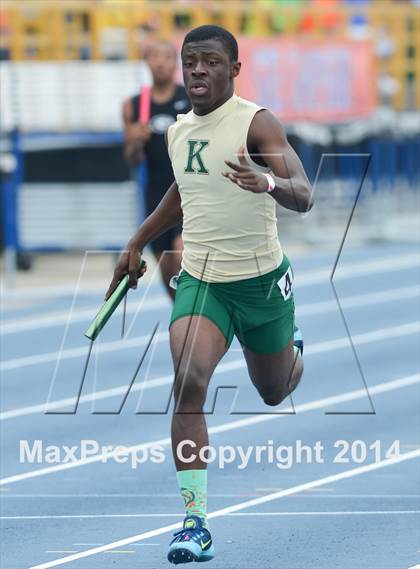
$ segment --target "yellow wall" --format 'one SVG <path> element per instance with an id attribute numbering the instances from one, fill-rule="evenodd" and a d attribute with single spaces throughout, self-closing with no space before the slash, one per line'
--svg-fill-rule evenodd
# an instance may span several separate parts
<path id="1" fill-rule="evenodd" d="M 314 38 L 349 37 L 349 23 L 357 14 L 369 21 L 373 42 L 386 35 L 390 38 L 393 48 L 389 57 L 376 57 L 377 74 L 387 74 L 396 80 L 397 89 L 392 99 L 397 110 L 404 108 L 409 97 L 408 90 L 413 91 L 417 107 L 420 108 L 419 66 L 420 38 L 420 18 L 418 9 L 410 3 L 376 0 L 366 7 L 345 5 L 335 0 L 257 0 L 230 1 L 212 0 L 155 1 L 151 0 L 21 0 L 3 0 L 0 9 L 0 22 L 2 58 L 8 57 L 13 60 L 70 60 L 87 58 L 95 60 L 106 59 L 113 50 L 114 55 L 134 59 L 141 57 L 145 40 L 156 35 L 169 38 L 183 33 L 192 27 L 206 23 L 216 23 L 225 27 L 235 34 L 245 33 L 253 36 L 296 35 Z"/>

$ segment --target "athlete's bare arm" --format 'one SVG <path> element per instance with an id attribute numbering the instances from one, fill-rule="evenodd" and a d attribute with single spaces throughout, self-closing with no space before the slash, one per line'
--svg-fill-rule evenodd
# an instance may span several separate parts
<path id="1" fill-rule="evenodd" d="M 181 205 L 181 201 L 177 183 L 174 181 L 170 186 L 157 207 L 145 220 L 134 235 L 129 241 L 124 252 L 120 257 L 114 271 L 113 278 L 105 295 L 106 300 L 112 293 L 122 278 L 128 273 L 129 277 L 130 288 L 137 288 L 137 271 L 140 264 L 143 248 L 150 242 L 169 229 L 182 222 L 183 216 Z M 167 133 L 165 133 L 165 141 L 167 146 Z"/>
<path id="2" fill-rule="evenodd" d="M 151 134 L 150 127 L 146 124 L 132 121 L 132 100 L 128 100 L 124 102 L 122 111 L 124 128 L 124 157 L 130 167 L 134 167 L 140 164 L 144 159 L 144 146 Z"/>
<path id="3" fill-rule="evenodd" d="M 262 110 L 256 114 L 249 129 L 247 142 L 248 150 L 254 161 L 260 164 L 269 166 L 274 176 L 275 188 L 270 195 L 283 207 L 300 212 L 307 212 L 313 206 L 312 188 L 299 158 L 288 142 L 285 132 L 280 122 L 274 114 L 267 110 Z M 234 170 L 223 174 L 243 189 L 257 193 L 266 192 L 268 183 L 266 177 L 260 172 L 252 168 L 246 161 L 241 149 L 238 153 L 240 165 L 238 165 L 226 159 L 226 164 Z"/>

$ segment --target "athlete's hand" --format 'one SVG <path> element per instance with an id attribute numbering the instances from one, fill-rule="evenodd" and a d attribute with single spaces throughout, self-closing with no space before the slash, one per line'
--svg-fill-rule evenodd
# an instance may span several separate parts
<path id="1" fill-rule="evenodd" d="M 105 295 L 105 301 L 109 298 L 123 277 L 128 273 L 129 277 L 129 286 L 134 289 L 137 288 L 138 274 L 138 270 L 141 260 L 141 254 L 136 246 L 129 244 L 127 248 L 121 255 L 114 270 L 113 278 Z M 147 264 L 141 269 L 141 277 L 147 271 Z"/>
<path id="2" fill-rule="evenodd" d="M 135 142 L 146 143 L 150 139 L 152 132 L 150 127 L 148 124 L 140 123 L 132 123 L 126 127 L 126 137 L 128 141 Z"/>
<path id="3" fill-rule="evenodd" d="M 235 171 L 233 172 L 222 172 L 222 175 L 230 180 L 241 188 L 254 193 L 264 193 L 268 191 L 268 180 L 262 173 L 252 168 L 247 162 L 245 158 L 245 150 L 244 146 L 241 146 L 238 151 L 239 165 L 229 160 L 225 160 L 225 163 Z"/>

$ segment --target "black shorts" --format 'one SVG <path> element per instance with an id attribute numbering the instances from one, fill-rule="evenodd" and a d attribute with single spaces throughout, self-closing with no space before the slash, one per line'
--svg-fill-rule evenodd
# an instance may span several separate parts
<path id="1" fill-rule="evenodd" d="M 150 243 L 150 245 L 154 254 L 157 255 L 164 251 L 172 251 L 174 247 L 173 243 L 176 237 L 182 234 L 182 225 L 177 225 L 167 231 L 156 239 Z"/>
<path id="2" fill-rule="evenodd" d="M 173 243 L 176 237 L 182 234 L 182 225 L 180 224 L 170 229 L 166 232 L 150 243 L 153 253 L 157 255 L 164 251 L 173 250 Z M 145 198 L 146 216 L 149 216 L 156 208 L 160 201 L 163 197 L 165 192 L 159 193 L 147 187 Z"/>

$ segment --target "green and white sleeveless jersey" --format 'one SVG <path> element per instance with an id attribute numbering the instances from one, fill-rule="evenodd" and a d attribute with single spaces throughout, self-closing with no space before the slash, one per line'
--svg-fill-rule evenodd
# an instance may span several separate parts
<path id="1" fill-rule="evenodd" d="M 252 119 L 261 107 L 234 94 L 230 99 L 213 111 L 203 116 L 196 115 L 193 111 L 177 117 L 177 121 L 168 128 L 168 150 L 180 194 L 183 213 L 183 234 L 184 248 L 182 268 L 196 278 L 209 282 L 232 282 L 250 278 L 270 272 L 280 265 L 283 256 L 277 233 L 276 202 L 268 193 L 256 194 L 242 189 L 222 175 L 223 171 L 230 170 L 224 162 L 225 158 L 238 163 L 237 153 L 240 146 L 246 147 L 247 135 Z M 246 158 L 253 168 L 267 173 L 270 169 L 257 165 L 246 153 Z"/>

